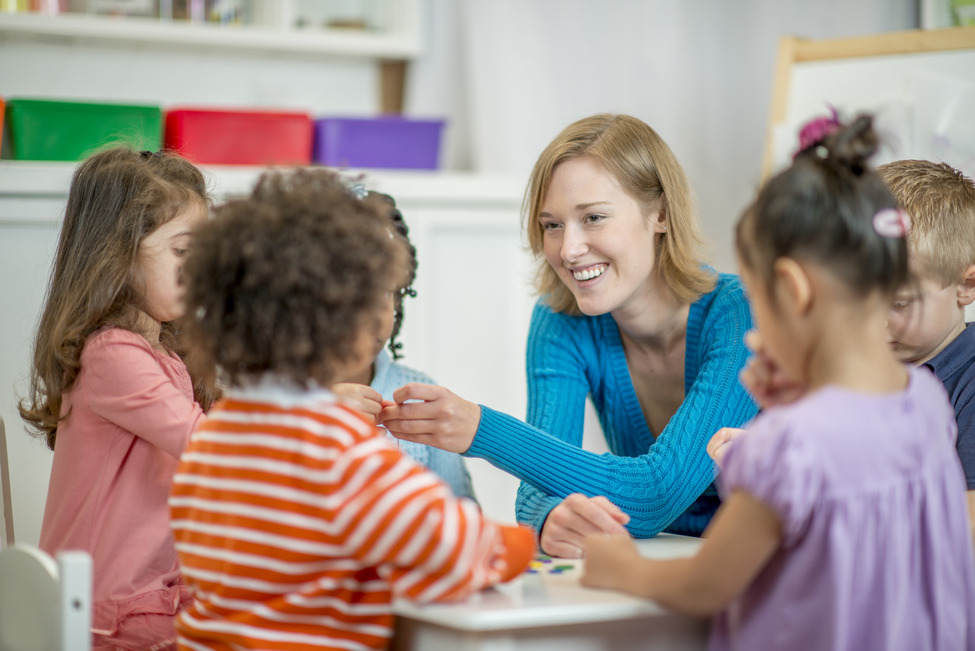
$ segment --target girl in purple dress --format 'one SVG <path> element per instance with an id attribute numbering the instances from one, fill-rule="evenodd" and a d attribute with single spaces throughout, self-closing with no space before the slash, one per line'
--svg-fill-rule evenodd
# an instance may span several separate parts
<path id="1" fill-rule="evenodd" d="M 908 279 L 906 237 L 910 221 L 867 163 L 878 142 L 869 117 L 862 116 L 800 153 L 791 167 L 768 182 L 736 226 L 740 271 L 750 298 L 757 329 L 750 340 L 756 356 L 742 378 L 764 411 L 721 450 L 723 503 L 705 534 L 705 541 L 696 557 L 670 561 L 645 560 L 626 536 L 587 537 L 584 585 L 628 591 L 684 613 L 714 616 L 710 649 L 898 650 L 975 649 L 975 560 L 967 517 L 964 480 L 954 447 L 956 428 L 953 412 L 940 382 L 925 369 L 908 368 L 896 360 L 885 340 L 885 315 L 895 290 Z"/>

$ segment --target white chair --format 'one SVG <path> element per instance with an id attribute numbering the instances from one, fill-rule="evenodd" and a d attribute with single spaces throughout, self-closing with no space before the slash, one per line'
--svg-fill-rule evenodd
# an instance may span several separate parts
<path id="1" fill-rule="evenodd" d="M 58 554 L 57 563 L 50 555 L 35 547 L 21 543 L 0 550 L 0 651 L 91 651 L 91 600 L 92 566 L 89 554 L 82 551 L 66 551 Z"/>
<path id="2" fill-rule="evenodd" d="M 0 548 L 14 545 L 14 527 L 12 511 L 12 500 L 10 490 L 10 483 L 9 468 L 5 432 L 2 416 L 0 416 L 0 499 L 2 499 L 2 516 L 3 528 L 0 532 Z"/>

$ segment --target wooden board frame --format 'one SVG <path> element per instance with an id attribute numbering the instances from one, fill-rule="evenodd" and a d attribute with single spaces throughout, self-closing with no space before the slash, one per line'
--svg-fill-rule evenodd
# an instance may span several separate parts
<path id="1" fill-rule="evenodd" d="M 803 62 L 943 51 L 975 49 L 975 27 L 955 27 L 935 30 L 911 30 L 860 37 L 816 41 L 792 36 L 785 36 L 780 39 L 774 74 L 763 164 L 762 178 L 767 179 L 771 172 L 773 164 L 773 139 L 775 126 L 785 120 L 788 109 L 787 103 L 793 67 Z"/>

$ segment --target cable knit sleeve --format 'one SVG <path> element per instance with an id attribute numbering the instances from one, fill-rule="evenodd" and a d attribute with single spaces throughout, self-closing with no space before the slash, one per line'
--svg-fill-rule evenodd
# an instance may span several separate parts
<path id="1" fill-rule="evenodd" d="M 519 521 L 540 529 L 548 512 L 571 492 L 606 496 L 630 515 L 629 531 L 638 538 L 658 534 L 676 518 L 712 483 L 717 471 L 706 452 L 706 444 L 717 428 L 742 425 L 756 414 L 756 407 L 738 380 L 738 373 L 748 357 L 742 338 L 751 325 L 749 309 L 736 278 L 723 276 L 718 288 L 693 307 L 688 321 L 685 399 L 664 430 L 644 452 L 636 456 L 599 455 L 580 449 L 585 396 L 600 385 L 599 371 L 629 374 L 626 367 L 611 369 L 587 357 L 591 352 L 575 346 L 570 332 L 558 332 L 548 320 L 552 312 L 537 306 L 529 339 L 529 424 L 483 406 L 480 427 L 468 455 L 482 457 L 525 482 L 519 491 L 516 509 Z M 639 409 L 639 405 L 619 405 L 607 400 L 600 415 L 605 425 L 614 410 Z M 623 432 L 625 436 L 638 437 L 640 432 Z"/>

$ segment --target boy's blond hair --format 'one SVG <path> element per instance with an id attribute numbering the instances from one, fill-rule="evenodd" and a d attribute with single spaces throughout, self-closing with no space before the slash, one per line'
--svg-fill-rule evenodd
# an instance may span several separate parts
<path id="1" fill-rule="evenodd" d="M 947 164 L 921 160 L 902 160 L 880 166 L 877 170 L 898 201 L 910 215 L 912 225 L 908 239 L 911 271 L 916 276 L 931 278 L 941 283 L 943 287 L 960 282 L 963 272 L 975 262 L 975 183 L 961 172 Z"/>

